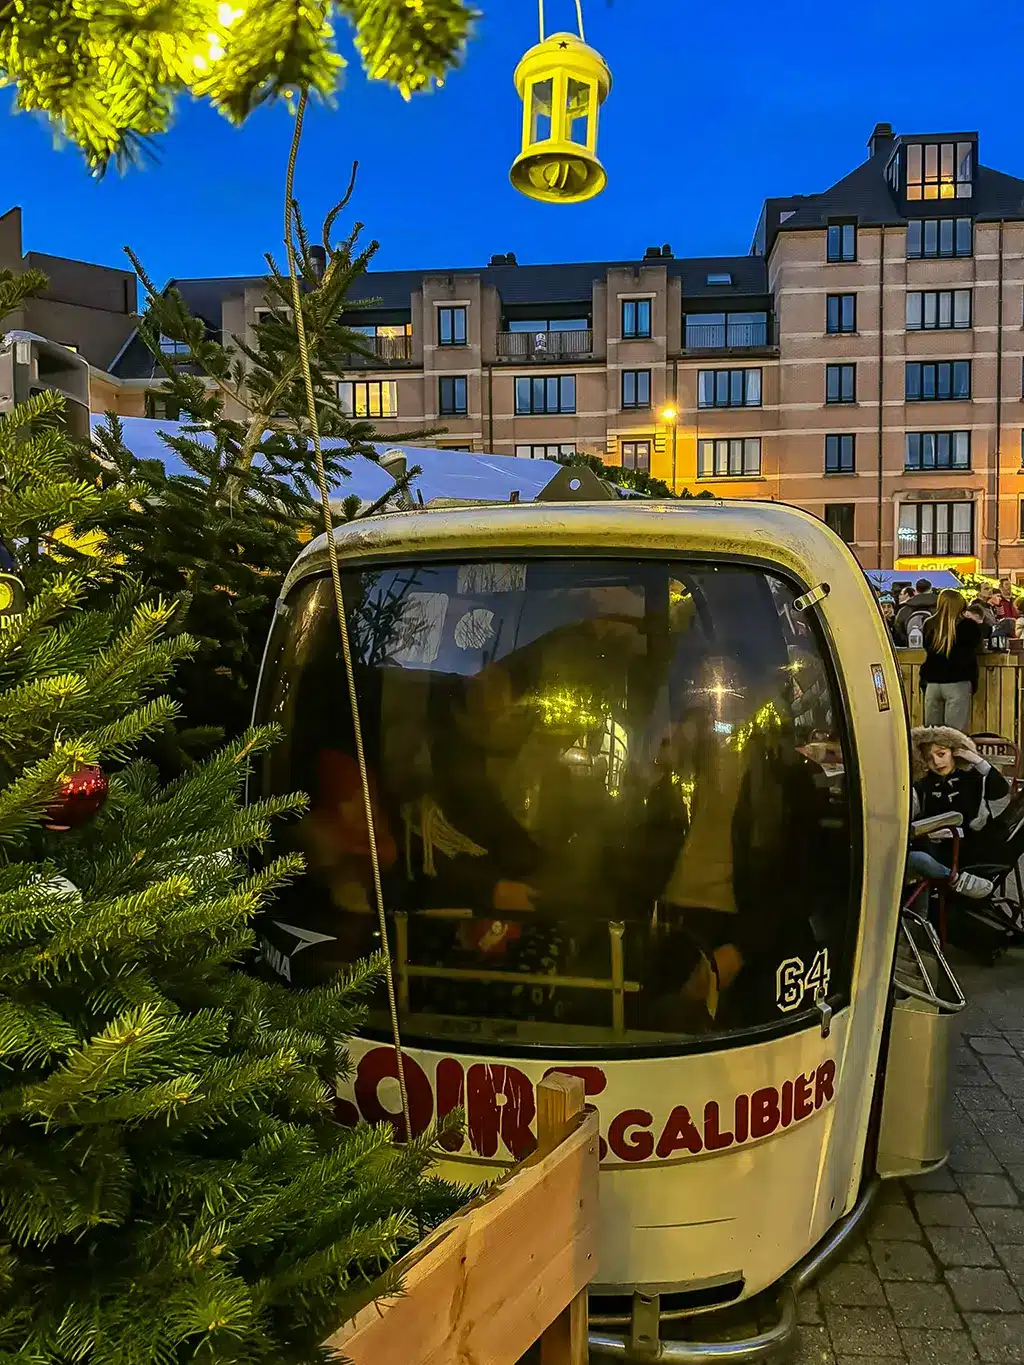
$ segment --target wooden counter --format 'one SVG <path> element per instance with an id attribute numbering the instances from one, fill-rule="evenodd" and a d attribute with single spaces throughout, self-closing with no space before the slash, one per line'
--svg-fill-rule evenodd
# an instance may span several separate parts
<path id="1" fill-rule="evenodd" d="M 975 734 L 985 732 L 997 734 L 1022 744 L 1021 727 L 1024 716 L 1021 694 L 1024 680 L 1024 654 L 997 652 L 979 654 L 979 685 L 974 697 L 969 731 Z M 919 678 L 920 668 L 926 656 L 923 649 L 896 649 L 911 726 L 923 725 L 923 698 Z"/>

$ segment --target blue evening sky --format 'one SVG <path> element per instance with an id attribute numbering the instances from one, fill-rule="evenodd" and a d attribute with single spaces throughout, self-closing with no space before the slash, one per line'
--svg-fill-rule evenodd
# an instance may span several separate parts
<path id="1" fill-rule="evenodd" d="M 602 112 L 599 152 L 609 177 L 602 196 L 576 208 L 534 204 L 513 192 L 506 175 L 519 143 L 519 107 L 511 77 L 517 59 L 536 39 L 536 9 L 531 0 L 478 0 L 485 13 L 463 64 L 440 91 L 407 104 L 388 88 L 366 82 L 353 59 L 334 108 L 314 110 L 308 120 L 297 184 L 304 211 L 312 226 L 341 194 L 352 158 L 361 161 L 353 212 L 381 242 L 376 269 L 484 265 L 493 252 L 515 251 L 520 263 L 636 258 L 648 244 L 670 242 L 677 256 L 746 253 L 764 196 L 819 191 L 859 163 L 874 122 L 888 119 L 898 132 L 979 130 L 983 163 L 1024 177 L 1024 150 L 1014 84 L 996 58 L 1024 49 L 1024 11 L 999 0 L 975 0 L 966 37 L 962 4 L 933 0 L 926 13 L 873 0 L 845 6 L 787 0 L 772 8 L 742 0 L 693 5 L 677 0 L 583 0 L 586 36 L 604 55 L 613 73 L 613 91 Z M 181 104 L 174 129 L 158 143 L 156 164 L 93 181 L 74 149 L 55 150 L 50 130 L 32 115 L 9 115 L 3 124 L 1 212 L 16 202 L 24 208 L 25 248 L 118 266 L 123 244 L 133 245 L 155 278 L 261 273 L 263 252 L 280 250 L 282 185 L 291 123 L 284 107 L 260 112 L 238 130 L 204 107 Z M 573 0 L 547 0 L 548 30 L 573 27 Z M 969 41 L 978 67 L 956 47 Z"/>

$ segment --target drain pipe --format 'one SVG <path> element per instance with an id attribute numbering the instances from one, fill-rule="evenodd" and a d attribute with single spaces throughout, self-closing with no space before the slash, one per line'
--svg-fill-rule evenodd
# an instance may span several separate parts
<path id="1" fill-rule="evenodd" d="M 877 546 L 877 569 L 883 569 L 883 561 L 884 439 L 884 361 L 885 357 L 884 336 L 884 271 L 885 249 L 885 224 L 880 227 L 880 249 L 878 287 L 878 375 L 877 398 L 878 413 L 877 422 L 877 510 L 876 532 Z M 896 537 L 896 531 L 894 526 L 894 542 Z"/>
<path id="2" fill-rule="evenodd" d="M 1000 518 L 1002 385 L 1003 333 L 1004 259 L 1004 220 L 999 221 L 998 250 L 997 327 L 995 433 L 994 472 L 993 477 L 994 493 L 993 510 L 994 562 L 996 579 L 1000 578 Z"/>
<path id="3" fill-rule="evenodd" d="M 493 365 L 488 364 L 487 370 L 488 414 L 488 450 L 494 454 L 494 412 L 493 389 Z"/>

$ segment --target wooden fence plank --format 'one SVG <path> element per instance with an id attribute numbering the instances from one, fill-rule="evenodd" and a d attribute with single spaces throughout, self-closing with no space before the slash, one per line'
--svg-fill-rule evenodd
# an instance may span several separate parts
<path id="1" fill-rule="evenodd" d="M 542 1154 L 554 1149 L 570 1129 L 573 1119 L 585 1109 L 585 1088 L 582 1078 L 556 1073 L 541 1082 L 537 1089 L 537 1117 L 538 1149 Z M 587 1365 L 588 1351 L 588 1294 L 584 1287 L 543 1334 L 540 1344 L 541 1365 Z"/>
<path id="2" fill-rule="evenodd" d="M 979 686 L 973 700 L 969 729 L 973 733 L 992 733 L 1011 739 L 1020 746 L 1024 742 L 1021 731 L 1024 720 L 1021 699 L 1024 680 L 1024 654 L 993 652 L 979 656 Z M 920 686 L 920 666 L 925 656 L 923 650 L 900 649 L 897 653 L 903 689 L 907 701 L 911 727 L 923 724 L 923 696 Z"/>

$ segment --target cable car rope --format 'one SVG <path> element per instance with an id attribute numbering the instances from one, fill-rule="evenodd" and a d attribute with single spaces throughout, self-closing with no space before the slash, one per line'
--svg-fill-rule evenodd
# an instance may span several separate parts
<path id="1" fill-rule="evenodd" d="M 584 32 L 582 10 L 582 0 L 575 0 L 575 5 L 577 20 L 578 34 L 581 41 L 585 41 Z M 539 24 L 539 36 L 542 43 L 545 39 L 545 27 L 544 0 L 538 0 Z"/>
<path id="2" fill-rule="evenodd" d="M 297 107 L 286 176 L 284 228 L 293 306 L 308 419 L 310 424 L 333 589 L 353 725 L 357 764 L 361 783 L 379 927 L 385 964 L 386 985 L 406 1141 L 412 1141 L 412 1129 L 405 1075 L 404 1060 L 377 845 L 372 797 L 366 764 L 351 646 L 342 590 L 338 549 L 335 541 L 329 494 L 320 438 L 302 304 L 302 298 L 293 232 L 293 221 L 296 208 L 293 197 L 294 175 L 308 94 L 304 86 Z"/>

